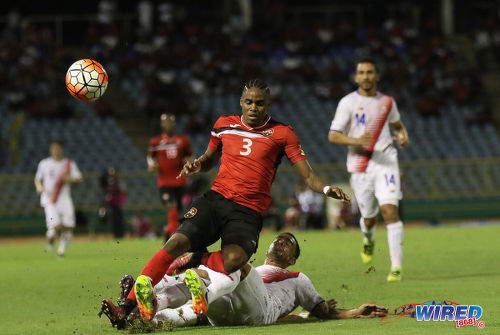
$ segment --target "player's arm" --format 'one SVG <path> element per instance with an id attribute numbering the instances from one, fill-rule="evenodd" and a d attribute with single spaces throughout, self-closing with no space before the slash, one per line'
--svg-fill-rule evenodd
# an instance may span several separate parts
<path id="1" fill-rule="evenodd" d="M 153 155 L 149 154 L 148 154 L 146 158 L 148 168 L 148 172 L 153 173 L 157 172 L 158 168 L 158 164 L 156 159 L 151 156 Z"/>
<path id="2" fill-rule="evenodd" d="M 374 304 L 370 304 L 366 303 L 357 308 L 351 309 L 337 309 L 336 306 L 337 302 L 333 299 L 330 299 L 319 304 L 311 311 L 311 315 L 321 319 L 341 319 L 364 318 L 369 318 L 382 317 L 388 314 L 388 310 L 386 307 Z"/>
<path id="3" fill-rule="evenodd" d="M 393 138 L 398 144 L 400 148 L 405 148 L 409 146 L 410 144 L 409 137 L 406 128 L 400 119 L 399 121 L 393 122 L 394 123 L 389 123 L 389 125 L 395 135 Z"/>
<path id="4" fill-rule="evenodd" d="M 340 188 L 327 185 L 322 179 L 314 173 L 307 160 L 301 160 L 296 162 L 293 166 L 296 172 L 304 181 L 308 187 L 314 191 L 319 193 L 323 193 L 328 196 L 337 199 L 344 201 L 350 201 L 350 197 L 343 192 Z"/>
<path id="5" fill-rule="evenodd" d="M 351 137 L 341 132 L 337 131 L 330 130 L 328 134 L 328 139 L 330 143 L 341 145 L 370 145 L 373 140 L 373 136 L 369 132 L 365 132 L 360 138 Z"/>
<path id="6" fill-rule="evenodd" d="M 72 183 L 77 184 L 81 183 L 83 179 L 80 171 L 74 162 L 69 162 L 68 165 L 66 172 L 61 176 L 61 180 L 66 183 Z"/>
<path id="7" fill-rule="evenodd" d="M 43 185 L 41 179 L 39 179 L 35 177 L 34 180 L 34 184 L 38 195 L 40 195 L 43 191 Z"/>
<path id="8" fill-rule="evenodd" d="M 82 178 L 75 177 L 71 177 L 69 174 L 64 176 L 63 175 L 62 180 L 66 183 L 72 183 L 77 184 L 82 182 Z"/>
<path id="9" fill-rule="evenodd" d="M 199 172 L 204 172 L 208 171 L 218 163 L 222 154 L 222 151 L 213 151 L 209 148 L 207 148 L 206 152 L 198 158 L 187 162 L 184 164 L 183 168 L 177 177 L 177 179 L 195 174 Z"/>

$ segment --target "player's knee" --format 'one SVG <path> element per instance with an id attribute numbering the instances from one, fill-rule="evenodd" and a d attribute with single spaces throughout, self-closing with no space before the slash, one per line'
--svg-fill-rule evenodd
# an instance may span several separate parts
<path id="1" fill-rule="evenodd" d="M 163 249 L 167 251 L 171 256 L 175 258 L 181 255 L 189 250 L 191 246 L 189 239 L 184 235 L 182 234 L 176 233 L 170 237 L 163 247 Z"/>
<path id="2" fill-rule="evenodd" d="M 393 205 L 385 205 L 381 207 L 381 212 L 383 217 L 386 224 L 394 223 L 399 221 L 399 216 L 398 207 Z"/>
<path id="3" fill-rule="evenodd" d="M 225 271 L 229 273 L 236 271 L 246 264 L 248 260 L 248 256 L 244 250 L 240 248 L 230 248 L 230 250 L 224 250 L 222 251 L 224 267 Z"/>

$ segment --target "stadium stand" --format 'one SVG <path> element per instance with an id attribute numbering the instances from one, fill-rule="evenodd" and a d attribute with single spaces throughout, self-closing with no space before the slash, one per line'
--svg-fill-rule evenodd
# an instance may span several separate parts
<path id="1" fill-rule="evenodd" d="M 492 190 L 500 189 L 500 165 L 495 159 L 500 156 L 500 137 L 492 121 L 492 114 L 477 71 L 484 60 L 478 51 L 472 60 L 466 57 L 468 44 L 444 36 L 434 15 L 422 18 L 419 27 L 394 3 L 394 11 L 375 15 L 373 21 L 358 25 L 354 11 L 335 9 L 351 20 L 336 19 L 343 16 L 330 7 L 316 9 L 320 19 L 309 19 L 309 24 L 294 25 L 294 16 L 307 20 L 299 4 L 274 1 L 258 7 L 253 28 L 248 31 L 238 24 L 238 11 L 224 16 L 202 3 L 176 4 L 172 15 L 163 17 L 149 30 L 139 24 L 135 15 L 125 17 L 124 22 L 104 23 L 89 19 L 83 46 L 108 69 L 113 84 L 134 103 L 133 109 L 152 120 L 167 109 L 178 115 L 178 126 L 189 134 L 195 154 L 205 151 L 211 124 L 220 114 L 239 113 L 238 99 L 241 83 L 250 77 L 261 76 L 270 81 L 273 97 L 272 116 L 294 127 L 310 160 L 329 181 L 336 182 L 346 181 L 347 176 L 342 166 L 345 159 L 345 148 L 328 144 L 326 137 L 339 98 L 355 88 L 351 79 L 356 56 L 368 53 L 377 59 L 383 76 L 381 90 L 395 97 L 412 140 L 410 148 L 400 152 L 403 166 L 405 191 L 409 198 L 420 199 L 426 196 L 426 190 L 439 197 L 461 196 L 469 192 L 474 195 L 500 196 Z M 99 206 L 100 195 L 96 175 L 111 165 L 119 168 L 127 182 L 129 198 L 128 206 L 147 206 L 157 201 L 153 178 L 144 173 L 145 148 L 138 148 L 120 125 L 120 110 L 113 116 L 99 116 L 94 105 L 75 102 L 60 85 L 67 65 L 73 63 L 76 45 L 64 35 L 62 42 L 49 24 L 32 23 L 24 26 L 3 24 L 0 47 L 11 51 L 4 54 L 0 75 L 10 84 L 0 102 L 0 134 L 3 138 L 2 185 L 0 212 L 34 212 L 39 202 L 32 185 L 32 176 L 40 159 L 46 156 L 49 140 L 59 139 L 66 143 L 66 151 L 89 177 L 85 183 L 74 188 L 75 202 L 88 209 Z M 294 181 L 285 164 L 278 175 L 273 191 L 277 199 L 285 199 L 293 190 Z M 18 139 L 20 154 L 17 163 L 9 144 L 10 129 L 18 111 L 25 114 Z M 478 50 L 484 47 L 484 28 L 479 26 L 473 40 Z M 486 46 L 491 54 L 497 52 L 499 47 L 492 42 Z M 442 162 L 437 165 L 413 163 L 428 160 Z M 130 29 L 130 23 L 136 24 L 138 29 Z"/>

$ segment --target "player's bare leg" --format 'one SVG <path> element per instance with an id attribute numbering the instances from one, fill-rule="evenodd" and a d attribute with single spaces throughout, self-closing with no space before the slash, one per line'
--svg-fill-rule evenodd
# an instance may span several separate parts
<path id="1" fill-rule="evenodd" d="M 403 224 L 399 217 L 398 206 L 390 204 L 385 204 L 381 206 L 381 212 L 387 227 L 388 240 L 391 263 L 391 270 L 387 278 L 387 282 L 394 282 L 401 281 L 402 277 L 403 240 L 404 234 Z"/>
<path id="2" fill-rule="evenodd" d="M 376 217 L 372 218 L 366 218 L 360 217 L 360 226 L 364 237 L 363 242 L 363 249 L 361 252 L 361 257 L 364 264 L 368 264 L 372 262 L 375 242 L 374 233 L 376 222 L 377 221 Z"/>

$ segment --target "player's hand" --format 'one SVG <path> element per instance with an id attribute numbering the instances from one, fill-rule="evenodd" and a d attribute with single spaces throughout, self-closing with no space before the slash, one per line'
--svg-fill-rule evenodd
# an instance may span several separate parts
<path id="1" fill-rule="evenodd" d="M 336 309 L 337 303 L 338 302 L 334 299 L 328 299 L 330 300 L 326 301 L 326 304 L 328 308 L 328 311 L 332 311 Z"/>
<path id="2" fill-rule="evenodd" d="M 180 178 L 192 175 L 199 172 L 201 169 L 201 163 L 198 159 L 194 159 L 196 160 L 189 161 L 184 164 L 183 168 L 179 174 L 176 178 L 176 179 L 180 179 Z"/>
<path id="3" fill-rule="evenodd" d="M 69 172 L 64 173 L 61 177 L 61 180 L 65 183 L 72 182 L 72 178 L 70 177 Z"/>
<path id="4" fill-rule="evenodd" d="M 43 186 L 39 186 L 39 188 L 37 185 L 36 190 L 37 194 L 40 195 L 42 194 L 44 189 L 43 190 Z"/>
<path id="5" fill-rule="evenodd" d="M 340 200 L 343 202 L 350 202 L 351 199 L 349 195 L 345 194 L 341 188 L 335 187 L 330 186 L 328 190 L 325 194 L 330 197 Z"/>
<path id="6" fill-rule="evenodd" d="M 361 318 L 369 318 L 382 317 L 387 315 L 388 311 L 387 307 L 381 306 L 374 304 L 370 304 L 366 303 L 357 308 L 356 311 L 356 317 Z"/>
<path id="7" fill-rule="evenodd" d="M 404 148 L 408 147 L 410 143 L 408 138 L 403 131 L 399 131 L 396 136 L 393 136 L 393 140 L 396 141 L 396 142 L 400 148 Z"/>
<path id="8" fill-rule="evenodd" d="M 157 162 L 153 162 L 153 163 L 148 164 L 148 172 L 150 173 L 154 173 L 158 171 L 158 164 Z"/>
<path id="9" fill-rule="evenodd" d="M 358 145 L 364 146 L 368 146 L 371 145 L 374 139 L 373 135 L 371 133 L 367 132 L 365 132 L 362 136 L 358 138 Z"/>

